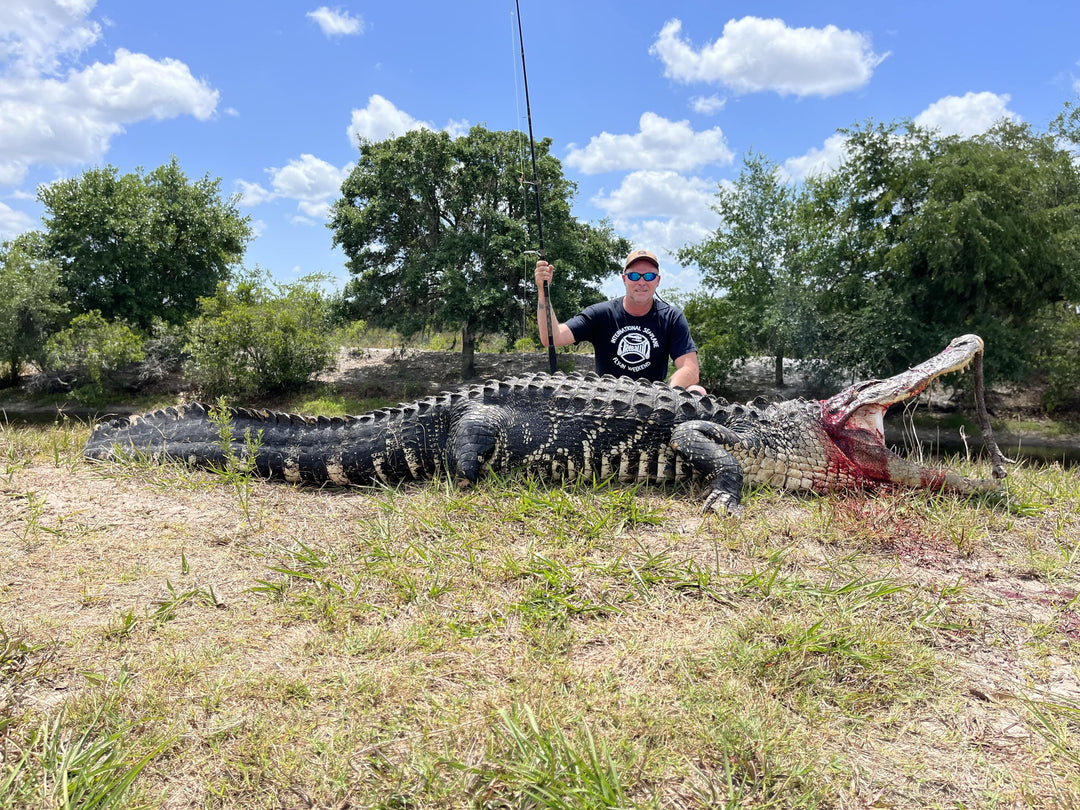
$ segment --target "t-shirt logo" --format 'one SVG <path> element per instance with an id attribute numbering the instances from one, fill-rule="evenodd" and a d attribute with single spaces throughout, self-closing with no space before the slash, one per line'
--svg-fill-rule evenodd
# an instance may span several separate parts
<path id="1" fill-rule="evenodd" d="M 629 332 L 623 335 L 616 348 L 616 356 L 629 366 L 634 366 L 648 362 L 651 356 L 651 344 L 647 336 L 639 332 Z"/>

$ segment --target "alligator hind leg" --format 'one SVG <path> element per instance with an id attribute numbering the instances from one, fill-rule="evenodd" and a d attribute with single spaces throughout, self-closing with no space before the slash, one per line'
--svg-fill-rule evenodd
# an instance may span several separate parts
<path id="1" fill-rule="evenodd" d="M 680 457 L 687 462 L 705 479 L 711 490 L 704 503 L 704 510 L 723 510 L 736 515 L 741 514 L 744 508 L 740 506 L 743 475 L 740 465 L 725 446 L 743 442 L 741 438 L 725 427 L 708 421 L 696 420 L 680 424 L 673 430 L 670 443 Z"/>
<path id="2" fill-rule="evenodd" d="M 489 459 L 495 448 L 500 422 L 499 409 L 489 406 L 479 405 L 469 409 L 456 423 L 449 434 L 448 452 L 447 456 L 450 473 L 464 483 L 474 484 L 478 481 L 482 465 Z"/>

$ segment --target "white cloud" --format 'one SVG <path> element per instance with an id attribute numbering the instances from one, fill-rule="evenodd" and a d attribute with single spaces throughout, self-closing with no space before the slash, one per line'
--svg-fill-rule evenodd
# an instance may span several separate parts
<path id="1" fill-rule="evenodd" d="M 677 219 L 648 219 L 635 221 L 619 221 L 614 223 L 619 233 L 629 239 L 633 246 L 652 250 L 659 257 L 661 268 L 661 280 L 659 291 L 662 296 L 678 292 L 692 292 L 700 288 L 700 275 L 696 267 L 681 267 L 676 257 L 677 250 L 687 245 L 700 243 L 715 231 L 715 224 L 710 228 L 697 221 Z M 612 297 L 623 294 L 624 290 L 621 280 L 617 277 L 608 280 L 600 287 L 604 294 Z"/>
<path id="2" fill-rule="evenodd" d="M 680 36 L 682 24 L 677 18 L 665 23 L 650 51 L 663 61 L 666 76 L 679 81 L 720 83 L 740 93 L 774 91 L 782 95 L 810 96 L 828 96 L 856 89 L 868 83 L 875 68 L 887 55 L 874 54 L 868 36 L 831 25 L 821 28 L 790 28 L 781 19 L 765 19 L 750 16 L 726 22 L 720 38 L 698 50 Z"/>
<path id="3" fill-rule="evenodd" d="M 110 63 L 96 62 L 82 69 L 72 68 L 62 75 L 57 70 L 63 59 L 79 54 L 99 37 L 99 25 L 83 19 L 94 8 L 92 0 L 7 0 L 0 9 L 0 184 L 22 183 L 30 166 L 46 164 L 67 165 L 97 161 L 108 151 L 112 138 L 124 132 L 125 126 L 149 118 L 164 119 L 188 114 L 205 121 L 214 115 L 220 94 L 204 81 L 195 78 L 186 64 L 172 58 L 158 59 L 119 48 Z"/>
<path id="4" fill-rule="evenodd" d="M 383 96 L 375 94 L 370 96 L 366 108 L 352 110 L 351 122 L 347 131 L 351 143 L 355 144 L 358 138 L 373 141 L 380 141 L 391 137 L 403 135 L 407 132 L 417 129 L 434 129 L 431 125 L 416 119 L 398 108 Z"/>
<path id="5" fill-rule="evenodd" d="M 941 135 L 955 135 L 965 138 L 983 133 L 1003 118 L 1018 120 L 1019 116 L 1007 109 L 1010 95 L 985 92 L 978 93 L 970 92 L 962 97 L 948 96 L 933 103 L 915 118 L 914 122 L 920 127 L 938 130 Z M 812 175 L 827 174 L 837 169 L 847 156 L 845 135 L 835 134 L 827 139 L 821 148 L 812 149 L 803 155 L 785 160 L 782 165 L 783 180 L 801 182 Z"/>
<path id="6" fill-rule="evenodd" d="M 26 176 L 28 171 L 28 167 L 26 162 L 21 160 L 13 159 L 5 161 L 0 157 L 0 187 L 7 186 L 14 186 L 22 182 Z M 4 114 L 3 104 L 0 104 L 0 122 L 2 122 Z M 4 126 L 0 123 L 0 137 L 3 137 Z M 0 150 L 0 155 L 4 154 L 1 148 Z"/>
<path id="7" fill-rule="evenodd" d="M 616 231 L 625 236 L 634 244 L 655 251 L 661 260 L 664 289 L 689 291 L 697 288 L 699 281 L 697 270 L 680 268 L 675 258 L 676 252 L 685 245 L 700 243 L 719 226 L 719 215 L 710 207 L 714 201 L 715 184 L 703 178 L 682 176 L 672 171 L 637 171 L 628 175 L 616 191 L 595 195 L 590 201 L 609 216 Z M 616 281 L 604 286 L 605 293 L 616 295 L 621 287 Z"/>
<path id="8" fill-rule="evenodd" d="M 292 221 L 302 224 L 313 224 L 324 221 L 329 217 L 332 199 L 339 194 L 341 185 L 352 168 L 352 163 L 340 168 L 310 154 L 302 154 L 300 158 L 291 160 L 284 166 L 267 169 L 272 190 L 268 190 L 261 184 L 238 180 L 236 185 L 242 196 L 241 204 L 250 207 L 280 199 L 296 200 L 299 213 L 293 216 Z"/>
<path id="9" fill-rule="evenodd" d="M 348 174 L 349 165 L 340 169 L 325 161 L 308 154 L 302 154 L 300 158 L 292 160 L 284 167 L 269 169 L 274 190 L 277 195 L 305 201 L 318 201 L 339 192 L 341 183 Z"/>
<path id="10" fill-rule="evenodd" d="M 674 122 L 647 111 L 639 120 L 639 132 L 633 135 L 617 135 L 604 132 L 592 138 L 587 146 L 579 148 L 571 143 L 565 163 L 587 174 L 630 169 L 661 169 L 688 170 L 715 163 L 724 165 L 733 161 L 733 156 L 719 127 L 695 133 L 687 120 Z"/>
<path id="11" fill-rule="evenodd" d="M 0 201 L 0 241 L 9 239 L 34 228 L 37 223 L 28 215 L 23 212 L 13 209 Z"/>
<path id="12" fill-rule="evenodd" d="M 177 60 L 168 58 L 156 60 L 146 55 L 118 49 L 111 64 L 95 63 L 82 71 L 71 74 L 64 86 L 66 96 L 70 101 L 79 100 L 89 109 L 108 120 L 127 123 L 151 117 L 159 120 L 189 114 L 202 121 L 209 119 L 216 109 L 220 94 L 202 81 L 195 79 L 187 65 Z"/>
<path id="13" fill-rule="evenodd" d="M 386 98 L 378 94 L 372 94 L 365 109 L 353 109 L 347 133 L 351 144 L 356 145 L 358 137 L 375 142 L 401 136 L 412 130 L 423 129 L 434 130 L 438 128 L 431 123 L 419 120 L 398 108 Z M 450 121 L 443 129 L 452 137 L 456 138 L 467 133 L 470 127 L 468 120 L 460 119 Z"/>
<path id="14" fill-rule="evenodd" d="M 0 6 L 0 63 L 7 63 L 9 71 L 15 75 L 30 76 L 53 72 L 58 69 L 62 57 L 77 55 L 98 40 L 101 34 L 100 24 L 85 19 L 95 6 L 95 0 L 6 0 Z"/>
<path id="15" fill-rule="evenodd" d="M 467 119 L 452 119 L 443 129 L 449 134 L 451 138 L 457 138 L 467 135 L 471 127 Z"/>
<path id="16" fill-rule="evenodd" d="M 723 110 L 726 105 L 726 98 L 715 95 L 705 96 L 694 97 L 691 101 L 691 107 L 695 112 L 706 115 L 710 115 L 715 114 Z"/>
<path id="17" fill-rule="evenodd" d="M 649 170 L 633 172 L 626 176 L 620 186 L 606 196 L 602 193 L 591 198 L 590 202 L 614 218 L 641 217 L 695 217 L 703 210 L 708 210 L 713 201 L 715 184 L 697 177 L 685 177 L 671 170 L 656 171 Z"/>
<path id="18" fill-rule="evenodd" d="M 324 34 L 329 37 L 360 34 L 364 33 L 364 23 L 362 18 L 353 15 L 348 12 L 330 8 L 323 5 L 314 11 L 308 12 L 306 16 L 316 22 Z"/>
<path id="19" fill-rule="evenodd" d="M 811 176 L 829 174 L 838 168 L 846 157 L 846 150 L 847 138 L 839 133 L 827 138 L 822 148 L 814 148 L 802 156 L 790 158 L 784 161 L 781 167 L 781 179 L 787 182 L 793 181 L 799 184 Z"/>
<path id="20" fill-rule="evenodd" d="M 265 233 L 267 229 L 267 225 L 264 219 L 253 219 L 249 221 L 249 226 L 253 234 L 256 239 Z"/>
<path id="21" fill-rule="evenodd" d="M 913 120 L 920 127 L 939 130 L 943 135 L 957 135 L 965 138 L 980 134 L 986 131 L 1003 118 L 1018 120 L 1018 115 L 1006 109 L 1011 97 L 1007 94 L 996 94 L 989 92 L 970 92 L 962 96 L 946 96 L 933 103 Z"/>
<path id="22" fill-rule="evenodd" d="M 274 194 L 259 184 L 241 180 L 237 180 L 236 185 L 237 189 L 241 195 L 240 204 L 249 207 L 253 207 L 269 201 L 275 198 Z"/>

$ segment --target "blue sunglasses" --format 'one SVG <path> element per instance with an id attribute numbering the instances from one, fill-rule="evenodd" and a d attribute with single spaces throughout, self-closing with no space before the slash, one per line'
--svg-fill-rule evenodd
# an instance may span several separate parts
<path id="1" fill-rule="evenodd" d="M 657 278 L 659 274 L 655 272 L 647 272 L 643 273 L 633 272 L 627 272 L 626 276 L 631 282 L 636 282 L 642 279 L 647 282 L 651 282 Z"/>

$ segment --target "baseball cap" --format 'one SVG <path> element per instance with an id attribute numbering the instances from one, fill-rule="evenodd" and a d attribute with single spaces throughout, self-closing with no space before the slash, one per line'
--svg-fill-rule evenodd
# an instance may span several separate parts
<path id="1" fill-rule="evenodd" d="M 626 258 L 624 262 L 624 271 L 634 262 L 640 260 L 645 260 L 650 262 L 659 270 L 659 263 L 655 254 L 647 250 L 641 249 L 631 252 Z"/>

